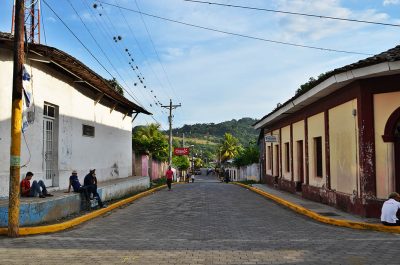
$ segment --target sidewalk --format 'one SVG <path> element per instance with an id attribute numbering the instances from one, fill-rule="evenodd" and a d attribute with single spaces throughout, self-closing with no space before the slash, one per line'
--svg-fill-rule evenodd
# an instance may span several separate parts
<path id="1" fill-rule="evenodd" d="M 304 198 L 302 198 L 300 194 L 294 194 L 281 190 L 271 187 L 265 184 L 254 184 L 251 186 L 256 188 L 278 197 L 288 202 L 296 204 L 305 208 L 310 211 L 314 212 L 320 215 L 328 217 L 332 219 L 341 220 L 346 220 L 350 221 L 376 224 L 380 224 L 380 220 L 376 218 L 366 218 L 348 213 L 340 210 L 331 206 L 320 203 L 315 202 Z"/>

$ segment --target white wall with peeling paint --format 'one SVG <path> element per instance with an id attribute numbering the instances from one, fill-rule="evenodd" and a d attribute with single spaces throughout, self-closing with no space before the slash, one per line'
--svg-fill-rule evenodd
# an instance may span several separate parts
<path id="1" fill-rule="evenodd" d="M 33 180 L 44 179 L 43 152 L 43 109 L 45 101 L 58 107 L 59 114 L 58 119 L 58 131 L 56 141 L 58 145 L 56 156 L 58 169 L 52 185 L 57 189 L 63 189 L 68 187 L 68 180 L 72 170 L 77 170 L 82 183 L 85 174 L 91 169 L 96 168 L 98 181 L 102 181 L 130 176 L 132 171 L 131 128 L 132 128 L 131 117 L 127 116 L 124 119 L 124 114 L 101 104 L 94 104 L 94 100 L 82 94 L 76 88 L 80 85 L 52 69 L 46 63 L 32 62 L 28 61 L 29 69 L 32 75 L 35 111 L 35 121 L 28 129 L 25 135 L 26 144 L 22 138 L 21 164 L 28 164 L 21 169 L 21 178 L 27 171 L 31 171 L 35 174 Z M 12 72 L 13 64 L 11 50 L 0 49 L 0 197 L 8 197 L 9 169 L 10 135 L 11 102 L 12 82 Z M 95 137 L 82 136 L 82 124 L 95 127 Z"/>

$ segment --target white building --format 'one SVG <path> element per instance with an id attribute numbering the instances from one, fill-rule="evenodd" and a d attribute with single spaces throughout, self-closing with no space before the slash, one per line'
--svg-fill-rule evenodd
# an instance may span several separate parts
<path id="1" fill-rule="evenodd" d="M 132 176 L 132 147 L 131 143 L 132 117 L 140 113 L 151 114 L 144 109 L 131 102 L 113 90 L 105 79 L 101 77 L 75 58 L 55 48 L 37 44 L 30 44 L 28 54 L 25 65 L 32 78 L 31 84 L 33 93 L 34 105 L 33 110 L 29 115 L 30 124 L 22 139 L 21 150 L 21 165 L 27 165 L 21 168 L 21 179 L 27 171 L 32 171 L 36 180 L 43 179 L 47 185 L 60 189 L 67 188 L 70 174 L 72 170 L 77 169 L 81 182 L 90 169 L 96 168 L 97 177 L 99 181 Z M 10 129 L 13 65 L 13 41 L 9 34 L 0 33 L 0 197 L 7 197 L 9 190 L 10 144 Z"/>

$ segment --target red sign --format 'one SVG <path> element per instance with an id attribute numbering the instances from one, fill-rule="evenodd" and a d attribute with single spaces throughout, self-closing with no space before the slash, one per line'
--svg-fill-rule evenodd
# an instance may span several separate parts
<path id="1" fill-rule="evenodd" d="M 189 155 L 190 149 L 188 148 L 174 148 L 174 155 L 179 155 L 177 156 L 185 155 Z"/>

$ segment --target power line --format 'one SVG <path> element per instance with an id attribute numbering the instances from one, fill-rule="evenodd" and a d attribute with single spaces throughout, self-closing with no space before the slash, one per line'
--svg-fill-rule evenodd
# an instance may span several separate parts
<path id="1" fill-rule="evenodd" d="M 110 6 L 127 10 L 133 12 L 143 14 L 143 15 L 175 23 L 188 26 L 202 29 L 206 30 L 235 36 L 250 39 L 266 42 L 296 47 L 312 49 L 324 51 L 341 53 L 371 56 L 374 54 L 351 51 L 326 48 L 315 46 L 305 45 L 288 42 L 280 41 L 258 37 L 242 34 L 230 32 L 222 30 L 214 29 L 209 27 L 201 26 L 189 23 L 154 15 L 136 10 L 105 2 L 98 0 L 97 1 Z"/>
<path id="2" fill-rule="evenodd" d="M 78 41 L 87 51 L 99 64 L 113 79 L 114 77 L 105 67 L 94 55 L 87 47 L 79 38 L 68 26 L 61 18 L 51 7 L 45 0 L 43 0 L 44 3 L 62 23 L 70 32 Z M 131 96 L 133 100 L 137 101 L 134 96 L 131 95 L 126 89 L 122 87 L 127 93 L 127 94 Z M 138 101 L 137 103 L 140 105 L 141 105 Z"/>
<path id="3" fill-rule="evenodd" d="M 142 54 L 145 59 L 146 57 L 141 46 L 138 41 L 129 23 L 121 9 L 120 7 L 119 10 L 121 14 L 133 37 L 139 49 L 139 50 Z M 159 84 L 162 89 L 162 83 L 160 79 L 154 70 L 151 66 L 147 61 L 148 60 L 144 60 L 145 63 L 149 68 L 152 72 L 156 78 Z M 162 90 L 168 98 L 170 97 L 167 93 L 166 91 Z"/>
<path id="4" fill-rule="evenodd" d="M 220 6 L 237 8 L 254 10 L 261 11 L 277 13 L 293 15 L 310 17 L 335 20 L 351 22 L 370 24 L 383 26 L 400 27 L 400 24 L 396 24 L 380 22 L 364 20 L 353 19 L 349 19 L 337 17 L 328 16 L 305 13 L 287 11 L 271 9 L 261 8 L 246 6 L 236 5 L 226 4 L 214 2 L 205 1 L 189 0 L 183 0 L 183 1 L 196 3 L 203 4 L 215 5 Z"/>
<path id="5" fill-rule="evenodd" d="M 108 62 L 109 62 L 111 66 L 117 74 L 125 84 L 127 87 L 127 84 L 111 61 L 110 59 L 100 45 L 87 26 L 75 8 L 72 4 L 70 0 L 67 0 L 71 7 L 74 11 L 76 15 L 77 15 L 87 31 L 102 53 L 106 58 Z M 139 102 L 139 101 L 135 96 L 134 98 L 142 107 L 143 107 Z M 133 97 L 133 95 L 131 96 Z"/>
<path id="6" fill-rule="evenodd" d="M 151 43 L 156 55 L 159 62 L 166 77 L 166 79 L 172 91 L 178 99 L 180 99 L 179 98 L 174 89 L 169 79 L 168 74 L 167 74 L 163 64 L 162 63 L 159 55 L 155 47 L 155 45 L 152 38 L 147 26 L 147 25 L 144 19 L 141 11 L 139 6 L 137 2 L 137 0 L 135 0 L 136 7 L 137 7 L 140 13 L 140 16 L 143 23 L 145 27 L 147 33 L 149 37 Z"/>
<path id="7" fill-rule="evenodd" d="M 140 82 L 142 84 L 144 89 L 146 89 L 146 85 L 145 85 L 143 80 L 144 80 L 143 74 L 137 69 L 139 69 L 136 65 L 136 68 L 132 66 L 133 59 L 131 56 L 131 54 L 127 48 L 125 48 L 125 53 L 126 51 L 130 58 L 128 59 L 129 63 L 130 66 L 135 73 L 136 76 Z M 111 25 L 112 29 L 107 29 L 107 27 L 103 27 L 109 31 L 111 31 L 107 33 L 112 36 L 114 34 L 110 33 L 113 29 L 115 32 L 119 32 L 115 26 L 105 10 L 102 5 L 101 3 L 100 6 L 102 9 L 104 11 L 98 14 L 102 17 L 103 12 L 109 22 L 110 23 L 104 23 L 109 26 Z M 153 104 L 152 106 L 151 101 L 155 101 L 154 102 L 156 106 L 160 106 L 162 102 L 158 102 L 153 98 L 157 98 L 154 94 L 154 97 L 146 93 L 147 96 L 150 97 L 150 103 L 149 104 L 151 108 L 153 108 Z M 119 38 L 114 37 L 115 42 L 120 42 L 121 40 L 117 39 Z M 121 55 L 121 57 L 125 57 L 124 56 L 120 50 L 116 50 L 119 51 L 119 55 Z M 144 98 L 145 96 L 141 90 L 139 88 L 139 91 L 142 95 Z M 93 5 L 94 8 L 97 9 L 97 6 Z M 133 73 L 129 71 L 128 75 Z M 161 112 L 163 112 L 164 111 L 160 108 Z M 120 58 L 118 59 L 123 63 Z M 91 12 L 93 11 L 89 8 Z M 150 91 L 153 92 L 153 90 Z M 136 87 L 136 82 L 135 85 Z"/>

